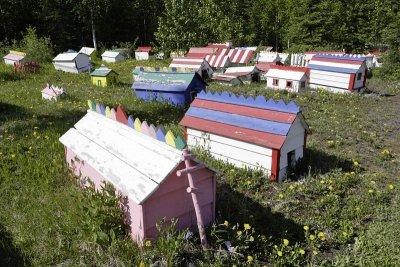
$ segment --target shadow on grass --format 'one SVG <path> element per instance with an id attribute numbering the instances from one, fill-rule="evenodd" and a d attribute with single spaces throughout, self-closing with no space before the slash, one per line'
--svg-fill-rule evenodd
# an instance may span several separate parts
<path id="1" fill-rule="evenodd" d="M 6 81 L 4 82 L 11 81 L 17 81 L 22 80 L 22 75 L 19 74 L 14 72 L 0 72 L 0 81 Z"/>
<path id="2" fill-rule="evenodd" d="M 297 164 L 295 168 L 288 172 L 291 173 L 290 178 L 295 180 L 295 177 L 300 177 L 305 175 L 309 173 L 318 174 L 325 174 L 335 169 L 340 169 L 345 172 L 353 171 L 353 162 L 349 160 L 337 157 L 336 155 L 328 154 L 323 151 L 317 149 L 311 148 L 306 149 L 303 157 Z"/>
<path id="3" fill-rule="evenodd" d="M 24 258 L 23 254 L 20 248 L 16 247 L 14 243 L 10 233 L 6 230 L 4 226 L 0 224 L 0 266 L 29 266 L 31 265 L 28 260 Z"/>
<path id="4" fill-rule="evenodd" d="M 11 119 L 22 118 L 27 116 L 31 113 L 24 108 L 13 104 L 12 104 L 0 102 L 0 123 L 4 122 Z"/>
<path id="5" fill-rule="evenodd" d="M 255 227 L 257 233 L 263 234 L 267 236 L 272 236 L 273 239 L 278 239 L 287 238 L 296 242 L 300 242 L 304 241 L 304 233 L 303 226 L 287 218 L 282 213 L 273 212 L 270 207 L 264 206 L 245 195 L 234 190 L 226 184 L 218 185 L 217 204 L 217 213 L 220 221 L 226 220 L 230 222 L 236 222 L 241 224 L 248 223 L 254 227 Z"/>
<path id="6" fill-rule="evenodd" d="M 362 91 L 362 95 L 367 96 L 385 97 L 391 97 L 396 96 L 395 94 L 391 94 L 389 93 L 383 92 L 380 90 L 375 88 L 367 87 Z"/>

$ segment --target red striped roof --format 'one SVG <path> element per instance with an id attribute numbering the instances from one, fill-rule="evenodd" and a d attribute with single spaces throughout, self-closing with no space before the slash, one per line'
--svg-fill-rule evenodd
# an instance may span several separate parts
<path id="1" fill-rule="evenodd" d="M 217 49 L 216 48 L 204 47 L 191 47 L 186 55 L 186 57 L 193 57 L 200 58 L 204 58 L 208 55 L 212 55 L 216 53 Z"/>
<path id="2" fill-rule="evenodd" d="M 237 64 L 247 64 L 250 62 L 254 55 L 254 51 L 250 49 L 240 48 L 229 49 L 228 55 L 232 63 Z"/>
<path id="3" fill-rule="evenodd" d="M 217 50 L 216 54 L 208 55 L 205 58 L 213 68 L 221 68 L 226 67 L 230 64 L 230 60 L 228 55 L 227 54 L 229 50 L 230 49 L 224 48 Z"/>

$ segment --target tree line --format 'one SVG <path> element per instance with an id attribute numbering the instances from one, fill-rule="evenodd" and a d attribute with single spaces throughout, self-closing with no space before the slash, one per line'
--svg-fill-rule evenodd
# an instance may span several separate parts
<path id="1" fill-rule="evenodd" d="M 371 48 L 384 48 L 399 44 L 400 13 L 398 0 L 222 0 L 81 0 L 2 0 L 0 4 L 0 40 L 4 43 L 22 39 L 24 31 L 30 26 L 34 27 L 38 35 L 50 38 L 55 51 L 63 51 L 71 48 L 76 50 L 83 45 L 93 46 L 92 35 L 93 29 L 99 46 L 108 47 L 125 42 L 140 44 L 154 44 L 166 51 L 178 49 L 186 49 L 191 46 L 230 40 L 236 45 L 271 45 L 281 51 L 301 51 L 315 49 L 344 49 L 350 52 L 362 52 Z"/>

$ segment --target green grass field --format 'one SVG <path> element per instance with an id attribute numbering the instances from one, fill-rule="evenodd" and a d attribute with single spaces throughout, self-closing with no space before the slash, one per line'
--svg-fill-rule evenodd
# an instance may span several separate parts
<path id="1" fill-rule="evenodd" d="M 82 265 L 103 266 L 148 266 L 152 263 L 179 265 L 194 264 L 198 266 L 266 265 L 283 266 L 293 265 L 360 266 L 400 266 L 400 159 L 400 84 L 371 79 L 367 86 L 374 92 L 367 94 L 333 94 L 321 91 L 296 94 L 267 90 L 264 84 L 230 87 L 210 84 L 208 89 L 217 91 L 226 90 L 247 95 L 261 95 L 278 99 L 293 100 L 302 106 L 305 117 L 311 129 L 305 157 L 293 176 L 301 179 L 280 184 L 270 182 L 260 172 L 237 169 L 214 160 L 201 151 L 196 152 L 200 158 L 220 171 L 218 178 L 217 223 L 208 229 L 211 249 L 203 252 L 195 236 L 188 239 L 170 229 L 158 242 L 149 243 L 143 248 L 139 248 L 124 234 L 114 235 L 105 242 L 98 238 L 105 220 L 118 218 L 112 202 L 114 197 L 80 188 L 64 162 L 64 150 L 58 138 L 86 113 L 88 98 L 110 106 L 123 105 L 129 114 L 155 124 L 164 124 L 175 131 L 180 131 L 178 124 L 185 110 L 159 103 L 144 103 L 134 98 L 130 88 L 135 60 L 111 65 L 120 75 L 120 85 L 111 87 L 100 88 L 92 86 L 88 74 L 75 75 L 58 72 L 50 65 L 43 66 L 41 73 L 21 76 L 13 73 L 11 68 L 0 64 L 0 266 L 45 266 L 49 265 L 70 266 Z M 40 92 L 47 82 L 67 89 L 68 97 L 58 102 L 44 102 Z M 237 251 L 229 256 L 222 244 L 229 239 Z M 161 62 L 147 62 L 150 67 Z"/>

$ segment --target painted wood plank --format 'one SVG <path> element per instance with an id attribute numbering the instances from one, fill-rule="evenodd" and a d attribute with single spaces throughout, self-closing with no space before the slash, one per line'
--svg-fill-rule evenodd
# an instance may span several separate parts
<path id="1" fill-rule="evenodd" d="M 143 121 L 141 127 L 141 133 L 142 133 L 149 136 L 149 126 L 147 122 L 145 121 Z"/>
<path id="2" fill-rule="evenodd" d="M 139 204 L 145 199 L 157 188 L 158 184 L 152 181 L 126 163 L 111 155 L 109 152 L 87 138 L 74 129 L 71 129 L 61 137 L 60 140 L 64 145 L 70 149 L 82 160 L 88 164 L 103 176 L 108 181 L 134 201 Z"/>
<path id="3" fill-rule="evenodd" d="M 101 113 L 104 117 L 106 115 L 105 110 L 106 109 L 104 105 L 102 104 L 100 104 L 100 115 Z"/>
<path id="4" fill-rule="evenodd" d="M 94 101 L 90 100 L 87 101 L 89 109 L 93 111 L 96 111 L 96 103 Z"/>
<path id="5" fill-rule="evenodd" d="M 128 119 L 127 125 L 132 128 L 134 129 L 134 120 L 132 116 L 129 116 Z"/>
<path id="6" fill-rule="evenodd" d="M 164 142 L 166 141 L 165 139 L 165 135 L 166 135 L 164 127 L 161 125 L 157 127 L 156 136 L 157 136 L 157 140 L 162 141 L 160 142 Z"/>
<path id="7" fill-rule="evenodd" d="M 197 118 L 188 116 L 185 116 L 180 123 L 182 125 L 186 127 L 202 131 L 207 132 L 213 133 L 221 136 L 254 144 L 269 148 L 280 148 L 284 142 L 286 136 L 277 135 L 269 133 L 257 131 L 252 130 L 229 125 L 225 125 L 222 128 L 220 123 L 215 122 Z"/>
<path id="8" fill-rule="evenodd" d="M 210 133 L 207 133 L 200 131 L 192 129 L 187 129 L 187 134 L 195 137 L 205 139 L 209 141 L 226 145 L 242 150 L 246 150 L 254 153 L 271 157 L 272 155 L 272 150 L 269 148 L 264 147 L 246 142 L 241 141 L 228 138 Z"/>
<path id="9" fill-rule="evenodd" d="M 237 148 L 229 145 L 230 144 L 224 144 L 220 143 L 189 135 L 188 138 L 188 144 L 191 146 L 202 147 L 201 144 L 205 144 L 204 149 L 214 154 L 222 155 L 223 156 L 232 159 L 254 166 L 260 166 L 267 169 L 271 169 L 271 156 L 255 153 L 251 151 L 244 149 Z M 272 154 L 272 150 L 268 154 Z"/>
<path id="10" fill-rule="evenodd" d="M 149 136 L 151 136 L 153 138 L 157 139 L 157 135 L 156 131 L 158 130 L 156 128 L 152 123 L 149 127 Z"/>
<path id="11" fill-rule="evenodd" d="M 173 133 L 171 133 L 173 132 L 169 130 L 166 134 L 165 137 L 165 142 L 169 145 L 173 147 L 176 147 L 175 141 L 175 137 Z"/>
<path id="12" fill-rule="evenodd" d="M 96 103 L 96 112 L 100 114 L 101 114 L 101 104 L 100 103 Z"/>
<path id="13" fill-rule="evenodd" d="M 110 107 L 107 106 L 105 110 L 105 115 L 107 118 L 111 118 L 111 111 Z"/>
<path id="14" fill-rule="evenodd" d="M 112 108 L 111 111 L 111 119 L 116 120 L 116 112 L 114 108 Z"/>
<path id="15" fill-rule="evenodd" d="M 176 137 L 174 141 L 175 145 L 175 146 L 177 149 L 182 150 L 186 147 L 186 143 L 184 139 L 179 135 L 177 136 Z"/>
<path id="16" fill-rule="evenodd" d="M 126 113 L 122 107 L 120 106 L 118 106 L 116 112 L 116 120 L 124 124 L 127 124 L 128 122 L 128 117 Z"/>
<path id="17" fill-rule="evenodd" d="M 134 127 L 136 131 L 141 132 L 141 122 L 139 118 L 136 118 L 134 122 Z"/>
<path id="18" fill-rule="evenodd" d="M 238 127 L 243 128 L 275 134 L 285 136 L 289 130 L 291 124 L 269 121 L 261 119 L 248 117 L 240 115 L 225 112 L 208 110 L 208 109 L 194 107 L 190 107 L 184 116 L 189 116 L 207 120 Z M 224 124 L 219 126 L 224 127 Z"/>
<path id="19" fill-rule="evenodd" d="M 296 118 L 296 114 L 288 113 L 257 108 L 240 106 L 231 104 L 211 101 L 199 99 L 196 99 L 192 102 L 191 107 L 205 108 L 217 111 L 222 111 L 235 114 L 256 118 L 278 122 L 288 123 L 292 123 Z"/>

